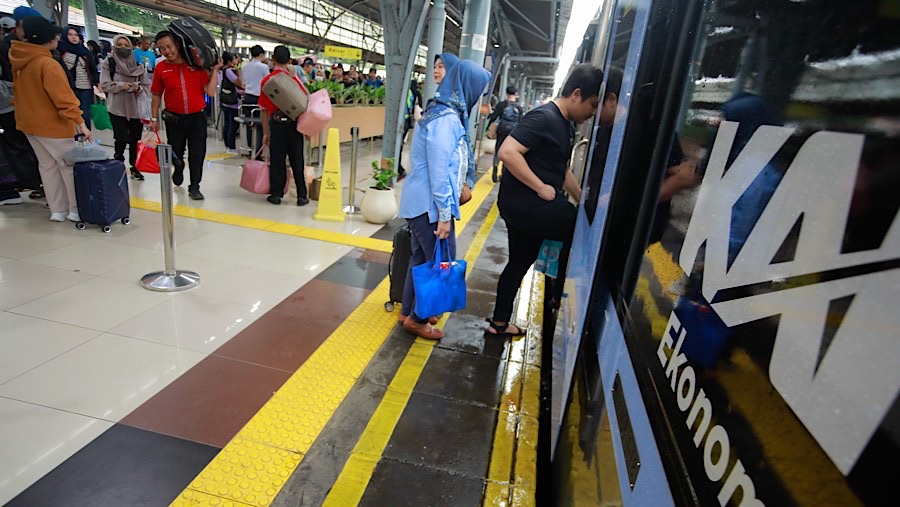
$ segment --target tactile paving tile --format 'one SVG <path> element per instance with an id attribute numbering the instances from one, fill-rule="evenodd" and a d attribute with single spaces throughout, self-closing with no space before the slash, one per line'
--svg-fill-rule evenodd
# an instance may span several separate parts
<path id="1" fill-rule="evenodd" d="M 301 460 L 302 455 L 236 437 L 221 451 L 199 476 L 190 483 L 189 490 L 254 506 L 265 506 L 270 504 Z M 192 491 L 185 491 L 178 499 L 182 500 Z"/>
<path id="2" fill-rule="evenodd" d="M 171 507 L 188 507 L 201 506 L 224 507 L 246 507 L 251 505 L 244 503 L 234 501 L 192 490 L 185 490 L 176 500 L 171 503 Z"/>

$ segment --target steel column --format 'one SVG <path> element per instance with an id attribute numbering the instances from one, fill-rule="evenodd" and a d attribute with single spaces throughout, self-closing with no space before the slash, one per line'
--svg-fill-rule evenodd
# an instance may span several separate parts
<path id="1" fill-rule="evenodd" d="M 428 47 L 428 55 L 426 63 L 426 76 L 422 99 L 423 101 L 423 107 L 435 94 L 437 86 L 434 80 L 433 74 L 430 70 L 436 56 L 442 53 L 444 38 L 446 13 L 444 0 L 435 0 L 429 12 L 427 45 Z"/>

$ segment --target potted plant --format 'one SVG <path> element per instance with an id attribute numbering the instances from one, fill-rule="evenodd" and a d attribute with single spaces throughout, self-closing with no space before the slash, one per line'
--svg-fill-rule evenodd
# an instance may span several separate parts
<path id="1" fill-rule="evenodd" d="M 366 190 L 361 206 L 363 218 L 370 223 L 383 224 L 393 219 L 398 214 L 398 204 L 391 185 L 394 177 L 398 176 L 394 169 L 394 159 L 383 159 L 381 166 L 377 160 L 372 162 L 374 184 Z"/>

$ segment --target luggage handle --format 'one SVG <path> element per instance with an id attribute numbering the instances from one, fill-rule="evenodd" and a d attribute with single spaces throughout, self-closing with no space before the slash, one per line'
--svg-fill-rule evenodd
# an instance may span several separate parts
<path id="1" fill-rule="evenodd" d="M 255 160 L 260 154 L 261 153 L 263 153 L 264 159 L 264 160 L 267 164 L 271 161 L 269 160 L 270 156 L 268 146 L 262 145 L 251 158 Z"/>

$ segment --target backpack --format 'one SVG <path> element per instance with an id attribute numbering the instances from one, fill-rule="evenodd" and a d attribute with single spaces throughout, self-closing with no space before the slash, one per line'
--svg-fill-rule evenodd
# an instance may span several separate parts
<path id="1" fill-rule="evenodd" d="M 499 134 L 507 134 L 511 132 L 518 122 L 521 115 L 521 107 L 518 103 L 510 102 L 508 101 L 500 115 L 498 128 L 497 129 Z"/>

